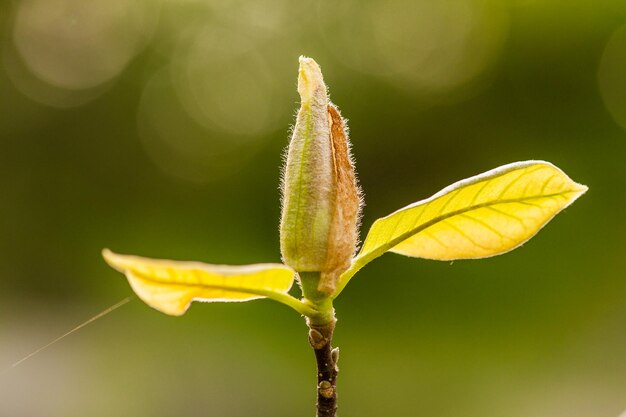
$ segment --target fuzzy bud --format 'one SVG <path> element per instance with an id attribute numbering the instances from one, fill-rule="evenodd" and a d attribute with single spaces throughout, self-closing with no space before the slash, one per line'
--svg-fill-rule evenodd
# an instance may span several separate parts
<path id="1" fill-rule="evenodd" d="M 282 188 L 282 213 L 280 230 L 281 250 L 284 262 L 299 272 L 321 272 L 318 290 L 331 295 L 334 290 L 338 276 L 348 268 L 357 245 L 361 199 L 352 162 L 345 122 L 336 107 L 330 103 L 320 68 L 313 59 L 301 57 L 298 82 L 298 91 L 302 100 L 288 150 Z"/>

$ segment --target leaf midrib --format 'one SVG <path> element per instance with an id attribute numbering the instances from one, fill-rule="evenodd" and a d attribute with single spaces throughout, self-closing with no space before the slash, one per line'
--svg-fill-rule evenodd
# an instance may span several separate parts
<path id="1" fill-rule="evenodd" d="M 268 296 L 278 294 L 287 294 L 293 283 L 293 279 L 288 289 L 284 291 L 275 290 L 273 291 L 269 290 L 244 288 L 217 284 L 211 284 L 187 282 L 182 283 L 163 280 L 144 275 L 144 274 L 129 270 L 128 272 L 136 278 L 160 285 L 173 286 L 179 286 L 197 288 L 222 290 L 234 292 L 248 293 L 261 296 Z"/>

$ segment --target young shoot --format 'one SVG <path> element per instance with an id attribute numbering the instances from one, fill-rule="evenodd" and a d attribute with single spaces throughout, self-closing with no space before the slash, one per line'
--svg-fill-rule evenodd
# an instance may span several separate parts
<path id="1" fill-rule="evenodd" d="M 125 274 L 135 293 L 150 306 L 169 315 L 183 315 L 193 301 L 230 302 L 268 298 L 287 305 L 305 318 L 309 333 L 309 340 L 317 361 L 317 417 L 335 417 L 337 408 L 338 349 L 331 346 L 336 321 L 333 303 L 356 273 L 368 263 L 389 251 L 412 257 L 440 260 L 473 259 L 495 256 L 517 248 L 531 238 L 550 220 L 584 193 L 588 188 L 573 181 L 562 170 L 547 162 L 534 160 L 512 163 L 452 184 L 431 197 L 411 204 L 375 221 L 358 252 L 357 247 L 362 197 L 356 178 L 345 121 L 334 104 L 330 103 L 320 68 L 312 58 L 301 57 L 297 87 L 302 101 L 289 145 L 282 184 L 282 212 L 280 224 L 280 245 L 283 263 L 264 263 L 234 266 L 152 259 L 115 253 L 105 249 L 103 255 L 108 264 Z M 294 281 L 300 286 L 303 296 L 299 299 L 289 293 Z"/>

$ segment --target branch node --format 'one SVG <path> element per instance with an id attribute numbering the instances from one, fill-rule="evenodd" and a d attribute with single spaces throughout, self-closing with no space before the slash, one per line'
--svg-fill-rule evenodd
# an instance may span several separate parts
<path id="1" fill-rule="evenodd" d="M 312 327 L 309 331 L 308 337 L 310 345 L 315 349 L 320 349 L 324 347 L 328 342 L 327 338 L 318 330 L 313 328 Z"/>
<path id="2" fill-rule="evenodd" d="M 329 399 L 333 398 L 334 394 L 335 394 L 335 390 L 333 386 L 329 381 L 325 380 L 324 380 L 319 383 L 318 388 L 319 394 L 325 398 Z"/>
<path id="3" fill-rule="evenodd" d="M 339 358 L 339 354 L 340 352 L 338 347 L 336 347 L 331 350 L 331 356 L 335 370 L 337 373 L 339 371 L 338 366 L 337 366 Z"/>

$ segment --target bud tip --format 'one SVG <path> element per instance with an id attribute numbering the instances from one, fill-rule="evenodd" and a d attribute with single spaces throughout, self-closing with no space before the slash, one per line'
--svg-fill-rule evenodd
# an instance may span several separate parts
<path id="1" fill-rule="evenodd" d="M 313 59 L 301 55 L 299 59 L 300 66 L 299 66 L 298 89 L 301 99 L 303 103 L 310 101 L 314 94 L 315 90 L 319 89 L 323 89 L 326 95 L 326 87 L 324 83 L 320 67 Z"/>

